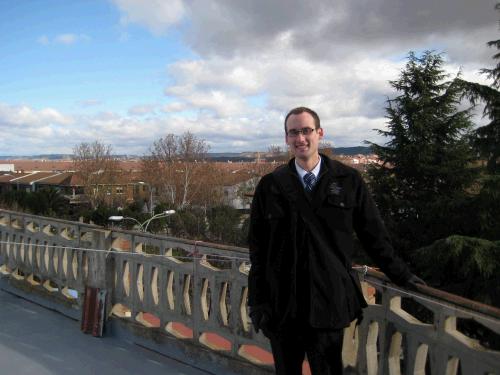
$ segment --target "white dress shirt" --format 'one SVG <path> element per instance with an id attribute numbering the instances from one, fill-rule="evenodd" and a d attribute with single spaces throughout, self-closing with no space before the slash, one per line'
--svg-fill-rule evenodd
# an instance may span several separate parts
<path id="1" fill-rule="evenodd" d="M 309 171 L 304 170 L 297 162 L 296 158 L 295 161 L 295 166 L 301 182 L 303 187 L 305 188 L 305 183 L 303 178 Z M 321 157 L 319 157 L 319 161 L 316 165 L 310 172 L 312 172 L 316 178 L 317 180 L 320 171 L 321 163 Z"/>

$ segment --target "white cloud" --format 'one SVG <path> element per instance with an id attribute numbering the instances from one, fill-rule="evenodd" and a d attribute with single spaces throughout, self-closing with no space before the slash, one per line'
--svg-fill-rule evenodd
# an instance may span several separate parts
<path id="1" fill-rule="evenodd" d="M 57 43 L 61 44 L 70 45 L 75 43 L 79 41 L 89 41 L 90 37 L 85 34 L 77 34 L 67 33 L 65 34 L 60 34 L 54 37 L 54 42 Z"/>
<path id="2" fill-rule="evenodd" d="M 189 109 L 201 111 L 206 110 L 214 113 L 221 118 L 235 116 L 239 115 L 246 110 L 246 106 L 242 97 L 237 95 L 231 95 L 231 93 L 218 90 L 205 90 L 195 91 L 194 89 L 189 93 L 181 89 L 172 88 L 169 92 L 179 98 L 180 98 L 187 104 Z"/>
<path id="3" fill-rule="evenodd" d="M 22 129 L 27 128 L 34 128 L 38 126 L 46 124 L 69 125 L 73 123 L 73 117 L 65 115 L 58 111 L 52 108 L 45 108 L 41 110 L 36 110 L 26 105 L 18 106 L 14 106 L 0 103 L 0 128 L 18 127 Z"/>
<path id="4" fill-rule="evenodd" d="M 46 35 L 42 35 L 37 38 L 37 42 L 42 45 L 57 44 L 71 45 L 80 42 L 87 42 L 91 39 L 88 35 L 84 34 L 64 33 L 63 34 L 59 34 L 51 38 Z"/>
<path id="5" fill-rule="evenodd" d="M 491 16 L 493 6 L 483 8 L 464 0 L 456 1 L 409 3 L 393 0 L 376 0 L 366 4 L 343 1 L 332 2 L 317 0 L 306 3 L 299 1 L 282 2 L 225 0 L 194 0 L 189 3 L 191 27 L 187 39 L 199 55 L 196 59 L 180 61 L 170 65 L 168 72 L 174 83 L 165 88 L 165 92 L 173 102 L 183 110 L 199 111 L 214 116 L 203 120 L 208 128 L 204 133 L 208 136 L 210 128 L 230 126 L 243 142 L 256 145 L 252 140 L 243 140 L 246 135 L 255 135 L 268 144 L 280 139 L 281 122 L 278 118 L 294 106 L 304 105 L 312 107 L 320 114 L 326 133 L 334 137 L 331 141 L 338 146 L 359 145 L 364 140 L 380 141 L 380 137 L 371 129 L 384 127 L 386 99 L 396 94 L 387 81 L 397 79 L 406 61 L 405 57 L 410 49 L 418 51 L 429 49 L 448 51 L 446 69 L 453 77 L 461 68 L 463 77 L 485 83 L 484 77 L 478 77 L 477 70 L 491 61 L 484 43 L 495 35 L 497 26 L 495 16 Z M 243 127 L 245 117 L 252 119 L 252 130 Z M 263 100 L 260 106 L 251 102 L 253 97 L 259 97 Z M 228 147 L 240 144 L 238 140 L 227 140 Z M 274 114 L 273 120 L 264 119 L 266 112 Z"/>
<path id="6" fill-rule="evenodd" d="M 69 129 L 75 126 L 75 119 L 71 116 L 62 113 L 52 108 L 46 108 L 38 110 L 26 105 L 21 105 L 17 106 L 0 103 L 0 132 L 9 136 L 0 137 L 0 148 L 3 154 L 23 154 L 27 155 L 37 153 L 43 153 L 52 152 L 57 153 L 67 151 L 67 143 L 69 139 L 67 135 Z"/>
<path id="7" fill-rule="evenodd" d="M 54 109 L 50 108 L 45 108 L 41 110 L 36 114 L 39 117 L 40 121 L 51 123 L 53 123 L 63 125 L 70 125 L 73 121 L 73 119 L 69 116 L 67 116 Z"/>
<path id="8" fill-rule="evenodd" d="M 149 114 L 154 114 L 154 112 L 156 107 L 157 106 L 148 104 L 144 104 L 142 105 L 136 105 L 130 108 L 129 107 L 128 114 L 130 116 L 143 116 Z"/>
<path id="9" fill-rule="evenodd" d="M 306 104 L 317 109 L 322 109 L 326 114 L 331 116 L 354 112 L 367 113 L 371 111 L 367 97 L 379 95 L 382 99 L 389 93 L 388 79 L 394 79 L 402 64 L 378 59 L 354 61 L 350 60 L 333 65 L 322 62 L 308 60 L 299 55 L 285 59 L 279 54 L 272 51 L 267 51 L 256 56 L 247 56 L 243 58 L 212 58 L 190 62 L 183 61 L 172 65 L 170 72 L 176 80 L 174 85 L 166 88 L 165 93 L 190 105 L 192 109 L 213 110 L 220 118 L 230 116 L 245 117 L 254 110 L 254 106 L 248 103 L 253 95 L 265 95 L 268 99 L 265 108 L 284 112 L 294 106 Z M 250 85 L 246 74 L 231 74 L 235 72 L 251 72 Z"/>
<path id="10" fill-rule="evenodd" d="M 67 45 L 75 43 L 77 39 L 77 36 L 74 34 L 60 34 L 54 38 L 54 40 L 56 43 L 67 44 Z"/>
<path id="11" fill-rule="evenodd" d="M 333 61 L 358 55 L 386 56 L 420 48 L 446 47 L 453 41 L 461 41 L 474 49 L 466 53 L 472 58 L 477 48 L 485 44 L 484 34 L 480 35 L 477 30 L 485 29 L 491 38 L 496 38 L 498 13 L 493 10 L 495 1 L 491 0 L 481 5 L 469 0 L 427 0 L 417 1 L 387 0 L 356 1 L 338 0 L 312 0 L 305 2 L 301 0 L 278 1 L 258 0 L 193 0 L 188 2 L 192 26 L 188 31 L 188 39 L 195 50 L 203 56 L 235 56 L 275 48 L 277 38 L 286 36 L 285 41 L 296 51 L 301 51 L 310 59 Z M 484 55 L 475 55 L 475 59 L 485 59 Z M 430 41 L 437 41 L 436 45 L 429 45 Z"/>
<path id="12" fill-rule="evenodd" d="M 184 103 L 177 101 L 175 101 L 162 106 L 161 110 L 166 113 L 172 113 L 185 111 L 188 107 L 186 103 Z"/>
<path id="13" fill-rule="evenodd" d="M 50 108 L 38 110 L 28 106 L 13 106 L 0 103 L 0 132 L 9 136 L 1 138 L 0 145 L 3 154 L 31 154 L 51 152 L 70 153 L 75 145 L 82 142 L 89 142 L 98 139 L 107 144 L 111 144 L 115 152 L 141 155 L 147 152 L 153 141 L 169 133 L 180 134 L 188 130 L 210 143 L 213 151 L 227 151 L 229 146 L 236 147 L 247 143 L 251 149 L 266 149 L 271 137 L 275 137 L 274 143 L 282 140 L 281 130 L 274 125 L 280 121 L 278 112 L 273 114 L 257 112 L 250 118 L 221 118 L 206 112 L 200 112 L 190 118 L 183 115 L 168 114 L 146 117 L 124 116 L 114 112 L 101 112 L 91 115 L 76 115 L 70 116 Z"/>
<path id="14" fill-rule="evenodd" d="M 167 1 L 159 0 L 149 0 L 145 2 L 141 0 L 111 0 L 119 9 L 121 13 L 121 23 L 125 26 L 132 23 L 141 25 L 149 29 L 154 35 L 161 35 L 165 33 L 169 27 L 178 23 L 182 20 L 186 12 L 185 6 L 182 0 L 171 0 Z"/>

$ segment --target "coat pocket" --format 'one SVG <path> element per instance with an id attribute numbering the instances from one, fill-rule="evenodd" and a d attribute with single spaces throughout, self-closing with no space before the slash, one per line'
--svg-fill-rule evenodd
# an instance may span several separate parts
<path id="1" fill-rule="evenodd" d="M 331 195 L 328 196 L 318 214 L 325 220 L 326 224 L 330 231 L 353 232 L 353 215 L 355 204 L 354 199 L 348 195 Z"/>

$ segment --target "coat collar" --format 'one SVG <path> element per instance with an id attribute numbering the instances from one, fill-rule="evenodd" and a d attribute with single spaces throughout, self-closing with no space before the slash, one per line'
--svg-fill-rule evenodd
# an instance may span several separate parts
<path id="1" fill-rule="evenodd" d="M 348 175 L 346 167 L 341 163 L 335 160 L 331 159 L 325 155 L 320 153 L 322 160 L 320 172 L 318 178 L 321 178 L 324 174 L 328 173 L 334 177 L 343 177 Z M 295 158 L 293 158 L 288 162 L 288 166 L 291 173 L 297 176 L 295 165 Z"/>

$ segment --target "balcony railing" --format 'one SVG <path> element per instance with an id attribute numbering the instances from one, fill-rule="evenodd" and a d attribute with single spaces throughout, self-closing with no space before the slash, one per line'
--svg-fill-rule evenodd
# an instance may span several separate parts
<path id="1" fill-rule="evenodd" d="M 114 332 L 127 332 L 145 345 L 162 352 L 178 354 L 197 364 L 202 357 L 211 369 L 218 368 L 218 373 L 258 374 L 272 372 L 272 360 L 268 339 L 254 332 L 247 311 L 247 277 L 250 266 L 247 249 L 122 230 L 109 230 L 93 225 L 0 210 L 0 286 L 76 317 L 80 317 L 84 302 L 83 295 L 86 287 L 98 288 L 106 293 L 107 326 Z M 500 374 L 500 352 L 493 341 L 498 340 L 500 332 L 500 310 L 428 287 L 422 287 L 415 293 L 395 287 L 380 273 L 357 266 L 368 305 L 361 323 L 354 323 L 345 331 L 343 357 L 345 367 L 358 374 Z M 481 341 L 479 333 L 491 339 Z"/>

